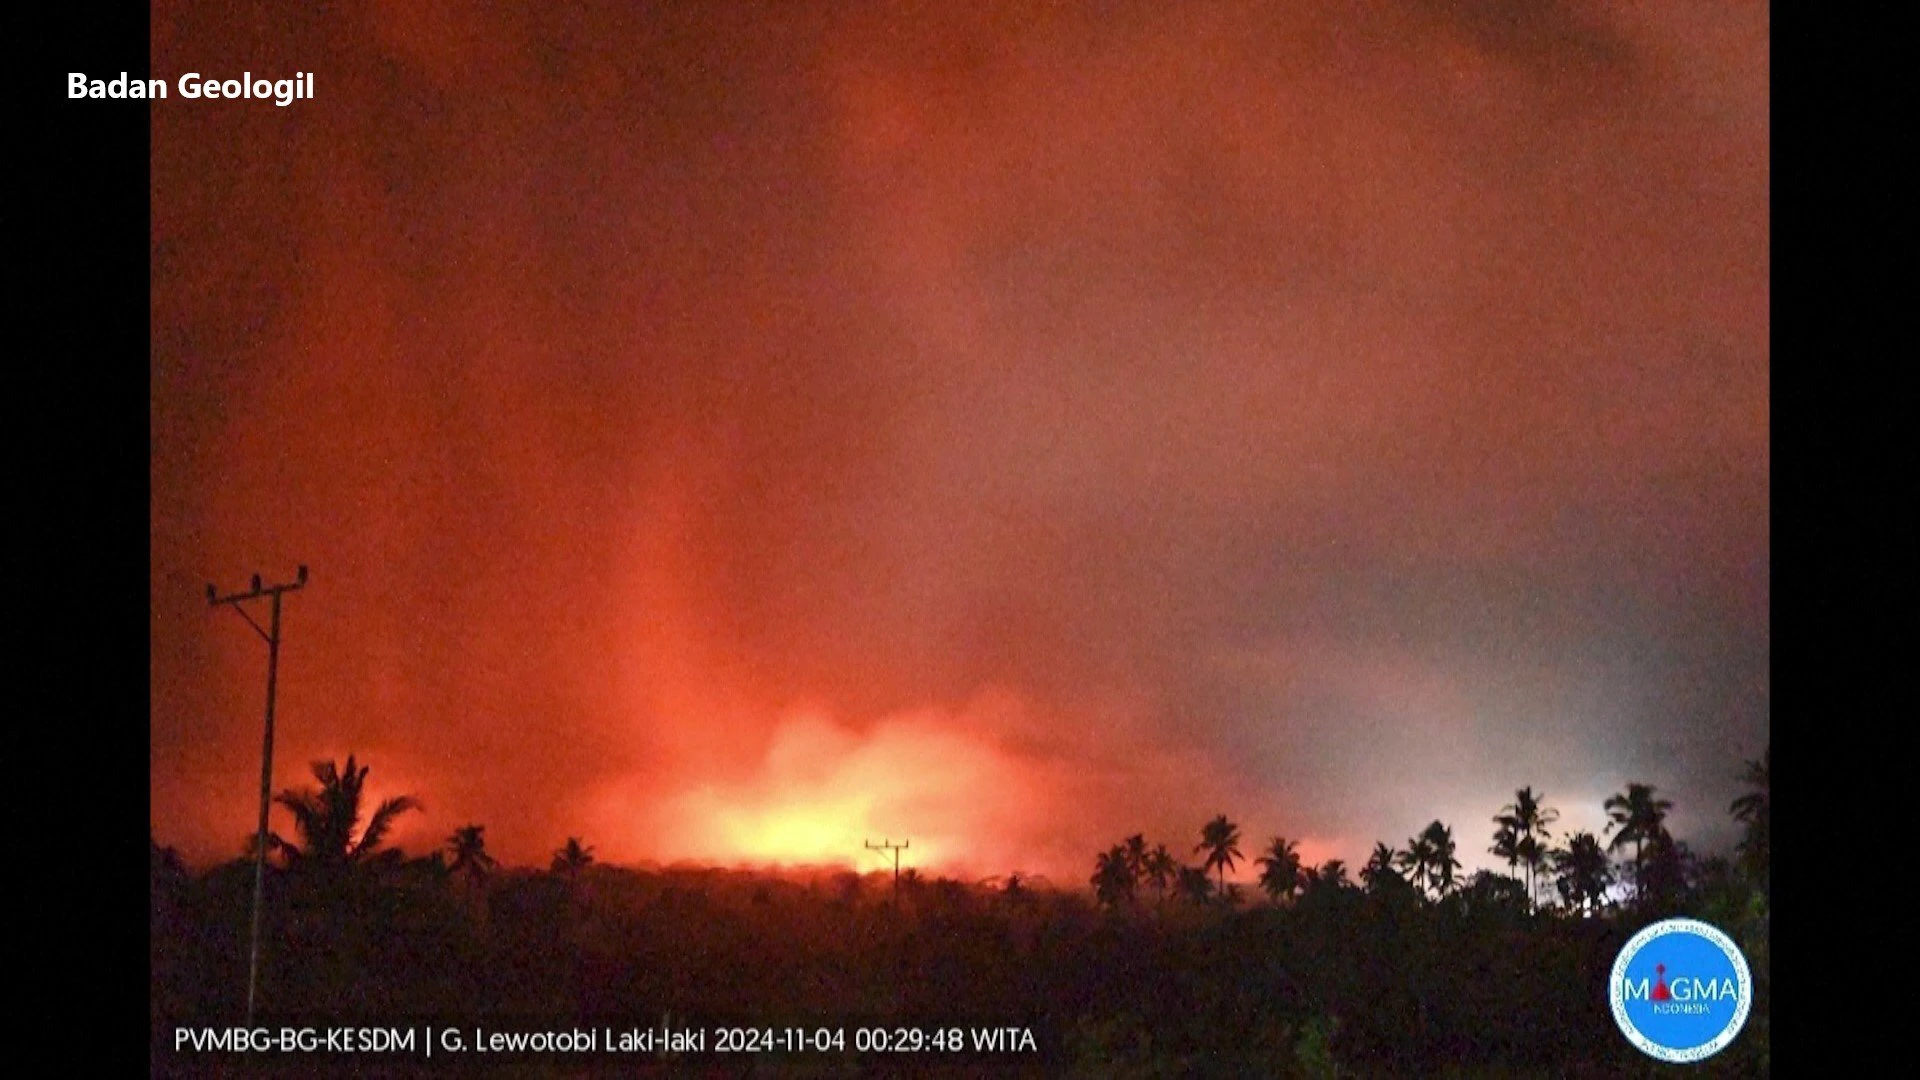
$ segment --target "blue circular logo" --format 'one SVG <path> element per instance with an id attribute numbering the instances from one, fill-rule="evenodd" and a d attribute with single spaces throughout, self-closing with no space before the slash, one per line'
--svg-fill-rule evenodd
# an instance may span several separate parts
<path id="1" fill-rule="evenodd" d="M 1729 936 L 1709 924 L 1689 919 L 1668 919 L 1650 925 L 1633 936 L 1622 949 L 1613 966 L 1609 987 L 1613 1015 L 1622 1032 L 1638 1049 L 1659 1060 L 1676 1063 L 1696 1062 L 1715 1054 L 1731 1043 L 1745 1024 L 1752 1000 L 1752 979 L 1744 955 Z"/>

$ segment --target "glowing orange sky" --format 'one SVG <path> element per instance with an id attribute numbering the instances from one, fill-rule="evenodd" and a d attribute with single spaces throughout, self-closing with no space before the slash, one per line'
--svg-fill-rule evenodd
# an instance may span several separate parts
<path id="1" fill-rule="evenodd" d="M 1583 826 L 1629 778 L 1671 793 L 1681 834 L 1721 840 L 1740 762 L 1764 745 L 1768 722 L 1768 16 L 1764 7 L 1678 4 L 1587 6 L 1388 4 L 1313 16 L 1273 5 L 606 5 L 484 13 L 456 4 L 348 4 L 324 13 L 156 3 L 153 73 L 316 71 L 316 99 L 289 109 L 153 104 L 152 813 L 157 836 L 200 858 L 234 853 L 252 826 L 264 653 L 245 626 L 205 607 L 203 588 L 311 564 L 314 584 L 288 603 L 277 777 L 286 786 L 316 757 L 360 753 L 376 793 L 415 792 L 427 805 L 395 834 L 417 851 L 473 820 L 506 861 L 537 863 L 572 834 L 613 860 L 848 861 L 877 869 L 862 840 L 911 837 L 916 860 L 981 875 L 1024 869 L 1082 883 L 1095 851 L 1137 830 L 1185 855 L 1215 812 L 1242 823 L 1248 857 L 1275 832 L 1349 861 L 1443 816 L 1478 863 L 1493 811 L 1529 782 Z"/>

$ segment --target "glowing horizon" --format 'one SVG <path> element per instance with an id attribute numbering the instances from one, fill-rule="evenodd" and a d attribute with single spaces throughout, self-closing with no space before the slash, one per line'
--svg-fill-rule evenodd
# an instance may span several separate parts
<path id="1" fill-rule="evenodd" d="M 1770 42 L 1766 8 L 1394 5 L 1310 8 L 1236 2 L 1020 12 L 999 6 L 775 5 L 748 18 L 673 5 L 577 11 L 374 4 L 310 19 L 231 20 L 189 3 L 152 13 L 153 71 L 315 70 L 318 96 L 287 109 L 204 102 L 151 109 L 150 827 L 199 862 L 236 852 L 256 821 L 264 657 L 259 639 L 226 612 L 208 612 L 203 585 L 313 569 L 285 609 L 273 789 L 307 785 L 307 762 L 357 750 L 378 790 L 422 797 L 391 842 L 417 852 L 476 822 L 503 864 L 540 866 L 572 835 L 612 861 L 852 859 L 884 835 L 969 878 L 1030 871 L 1078 888 L 1098 852 L 1136 832 L 1192 862 L 1201 824 L 1222 811 L 1241 826 L 1248 864 L 1276 832 L 1357 871 L 1370 847 L 1446 821 L 1468 866 L 1487 865 L 1491 815 L 1530 784 L 1572 819 L 1635 780 L 1674 798 L 1673 832 L 1703 850 L 1731 844 L 1741 763 L 1760 754 L 1770 731 Z"/>

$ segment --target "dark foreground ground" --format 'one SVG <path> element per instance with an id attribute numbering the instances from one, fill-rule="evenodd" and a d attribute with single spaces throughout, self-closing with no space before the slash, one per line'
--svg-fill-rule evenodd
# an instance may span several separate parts
<path id="1" fill-rule="evenodd" d="M 1320 890 L 1276 906 L 1197 903 L 1152 894 L 1107 910 L 1078 895 L 933 882 L 907 888 L 895 902 L 882 882 L 847 875 L 802 881 L 733 872 L 646 872 L 595 866 L 573 876 L 514 872 L 471 881 L 424 859 L 328 875 L 272 873 L 258 1026 L 272 1039 L 289 1029 L 377 1043 L 411 1033 L 411 1048 L 245 1052 L 176 1049 L 179 1029 L 216 1033 L 243 1023 L 251 865 L 239 862 L 197 876 L 156 860 L 152 893 L 151 1016 L 155 1075 L 574 1075 L 1647 1076 L 1659 1070 L 1621 1038 L 1606 1008 L 1606 980 L 1614 955 L 1630 934 L 1656 917 L 1684 913 L 1714 921 L 1742 942 L 1755 973 L 1755 1006 L 1741 1038 L 1694 1075 L 1758 1075 L 1768 1071 L 1767 920 L 1759 895 L 1727 882 L 1697 888 L 1662 907 L 1587 918 L 1529 912 L 1513 891 L 1488 880 L 1434 903 L 1406 891 Z M 595 1052 L 477 1053 L 475 1038 L 544 1032 L 600 1032 Z M 670 1057 L 658 1047 L 608 1051 L 604 1035 L 664 1029 L 707 1033 L 702 1050 Z M 791 1028 L 829 1048 L 719 1051 L 718 1028 L 745 1028 L 784 1044 Z M 992 1029 L 1013 1049 L 975 1051 L 974 1038 Z"/>

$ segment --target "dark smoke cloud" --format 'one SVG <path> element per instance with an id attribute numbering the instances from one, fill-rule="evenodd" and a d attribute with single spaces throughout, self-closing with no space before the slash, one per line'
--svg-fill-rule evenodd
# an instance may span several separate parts
<path id="1" fill-rule="evenodd" d="M 398 838 L 417 849 L 474 819 L 508 859 L 531 861 L 582 830 L 612 858 L 762 858 L 831 848 L 871 826 L 988 873 L 1020 866 L 1078 878 L 1094 847 L 1143 828 L 1182 849 L 1215 811 L 1350 860 L 1441 815 L 1475 853 L 1497 807 L 1530 782 L 1583 826 L 1629 778 L 1669 791 L 1681 835 L 1723 843 L 1734 775 L 1768 732 L 1768 25 L 1764 7 L 1384 4 L 1318 15 L 1270 5 L 590 5 L 574 9 L 349 4 L 324 14 L 169 3 L 154 10 L 155 74 L 316 71 L 317 100 L 289 108 L 154 104 L 153 815 L 161 839 L 224 856 L 250 828 L 263 656 L 244 626 L 205 611 L 202 584 L 312 564 L 315 584 L 289 602 L 278 777 L 296 784 L 308 759 L 359 751 L 384 791 L 415 790 L 429 806 Z"/>

